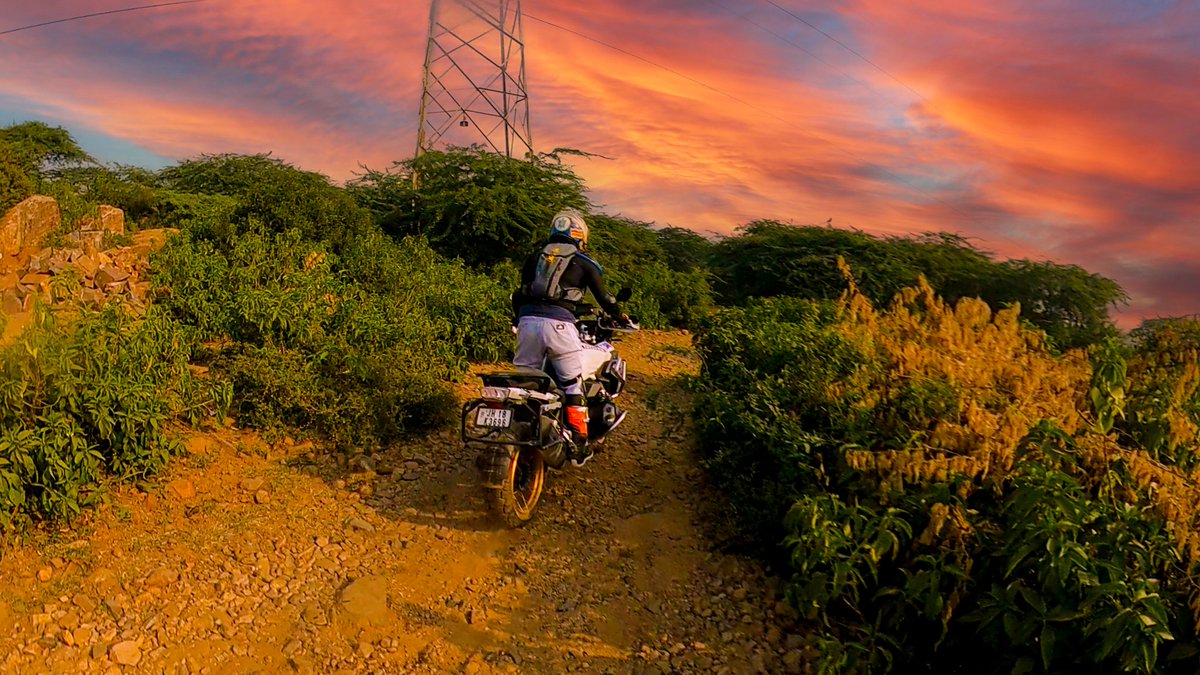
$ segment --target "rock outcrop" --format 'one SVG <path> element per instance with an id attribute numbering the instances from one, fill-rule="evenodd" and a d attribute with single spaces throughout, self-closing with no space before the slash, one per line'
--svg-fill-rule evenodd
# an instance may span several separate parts
<path id="1" fill-rule="evenodd" d="M 145 274 L 149 254 L 163 245 L 167 236 L 176 231 L 168 229 L 141 231 L 133 234 L 131 244 L 101 251 L 73 248 L 20 249 L 16 255 L 0 257 L 0 306 L 7 315 L 31 310 L 34 301 L 39 297 L 46 301 L 78 300 L 91 305 L 101 304 L 111 297 L 121 296 L 136 306 L 144 305 L 150 286 Z M 55 279 L 65 274 L 73 274 L 77 278 L 56 287 Z"/>
<path id="2" fill-rule="evenodd" d="M 40 246 L 45 237 L 59 228 L 61 221 L 61 213 L 56 200 L 47 196 L 35 195 L 23 200 L 0 217 L 0 252 L 5 256 L 16 256 L 23 248 Z M 123 212 L 121 225 L 123 229 Z"/>

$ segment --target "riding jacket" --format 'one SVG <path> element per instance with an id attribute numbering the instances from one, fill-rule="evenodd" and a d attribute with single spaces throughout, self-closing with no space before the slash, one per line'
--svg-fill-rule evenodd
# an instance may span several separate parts
<path id="1" fill-rule="evenodd" d="M 574 322 L 586 291 L 590 291 L 605 312 L 612 316 L 619 316 L 621 311 L 615 297 L 608 293 L 604 284 L 602 267 L 577 248 L 569 237 L 556 235 L 550 237 L 546 246 L 539 252 L 531 255 L 524 262 L 521 273 L 521 282 L 512 299 L 512 310 L 517 321 L 524 316 L 538 316 Z"/>

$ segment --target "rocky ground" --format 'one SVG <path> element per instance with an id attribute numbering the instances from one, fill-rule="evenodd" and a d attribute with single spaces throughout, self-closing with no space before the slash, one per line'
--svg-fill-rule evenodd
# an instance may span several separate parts
<path id="1" fill-rule="evenodd" d="M 5 672 L 328 673 L 698 673 L 803 672 L 805 656 L 772 580 L 757 563 L 715 551 L 700 522 L 711 496 L 697 467 L 683 412 L 688 404 L 674 377 L 696 368 L 687 335 L 646 332 L 621 343 L 621 352 L 630 360 L 629 419 L 588 466 L 551 476 L 536 520 L 520 530 L 497 529 L 484 511 L 473 458 L 452 430 L 373 455 L 336 462 L 314 445 L 285 439 L 273 444 L 230 426 L 191 436 L 172 473 L 151 484 L 113 489 L 103 504 L 67 529 L 37 533 L 5 550 L 0 561 L 0 669 Z"/>

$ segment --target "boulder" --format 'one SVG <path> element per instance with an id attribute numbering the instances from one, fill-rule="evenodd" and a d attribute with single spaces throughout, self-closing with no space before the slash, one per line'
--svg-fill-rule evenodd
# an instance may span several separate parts
<path id="1" fill-rule="evenodd" d="M 0 304 L 5 314 L 17 314 L 24 310 L 21 296 L 18 293 L 16 288 L 6 288 L 0 295 Z"/>
<path id="2" fill-rule="evenodd" d="M 125 226 L 124 213 L 122 209 L 116 207 L 105 205 L 99 205 L 98 225 L 97 229 L 122 235 L 125 231 Z"/>
<path id="3" fill-rule="evenodd" d="M 35 195 L 24 200 L 13 207 L 0 218 L 0 253 L 7 255 L 17 255 L 23 247 L 38 245 L 49 234 L 57 229 L 61 223 L 61 212 L 55 199 L 47 196 Z"/>
<path id="4" fill-rule="evenodd" d="M 141 650 L 137 643 L 132 641 L 127 640 L 115 644 L 110 648 L 109 653 L 110 658 L 116 663 L 120 665 L 131 666 L 135 666 L 140 662 L 142 657 Z"/>
<path id="5" fill-rule="evenodd" d="M 80 218 L 72 223 L 72 229 L 78 232 L 110 232 L 122 235 L 125 231 L 124 212 L 119 208 L 106 205 L 99 205 L 97 215 L 88 215 Z"/>
<path id="6" fill-rule="evenodd" d="M 132 235 L 132 248 L 137 255 L 142 258 L 146 258 L 149 254 L 162 248 L 167 238 L 172 235 L 178 233 L 178 230 L 173 228 L 161 228 L 159 229 L 150 229 L 138 231 Z"/>
<path id="7" fill-rule="evenodd" d="M 74 264 L 82 277 L 87 278 L 93 277 L 97 272 L 99 268 L 98 264 L 92 256 L 87 254 L 83 254 L 75 258 Z"/>
<path id="8" fill-rule="evenodd" d="M 37 288 L 41 288 L 49 284 L 52 277 L 50 274 L 37 272 L 28 272 L 20 280 L 20 284 L 31 286 Z"/>
<path id="9" fill-rule="evenodd" d="M 84 288 L 80 290 L 80 299 L 84 304 L 93 305 L 99 305 L 105 302 L 106 297 L 103 291 L 95 288 Z"/>
<path id="10" fill-rule="evenodd" d="M 82 230 L 69 233 L 66 237 L 75 244 L 88 252 L 94 252 L 102 249 L 105 232 L 101 230 Z"/>
<path id="11" fill-rule="evenodd" d="M 118 267 L 106 264 L 99 267 L 94 276 L 97 287 L 107 287 L 112 284 L 124 281 L 130 277 L 129 273 Z"/>

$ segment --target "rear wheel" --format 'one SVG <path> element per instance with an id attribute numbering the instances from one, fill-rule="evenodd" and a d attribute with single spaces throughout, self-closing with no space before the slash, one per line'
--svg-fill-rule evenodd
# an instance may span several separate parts
<path id="1" fill-rule="evenodd" d="M 485 497 L 490 511 L 508 527 L 520 527 L 531 519 L 543 489 L 545 478 L 545 465 L 540 451 L 531 447 L 497 446 L 487 450 L 484 463 L 485 477 Z"/>

